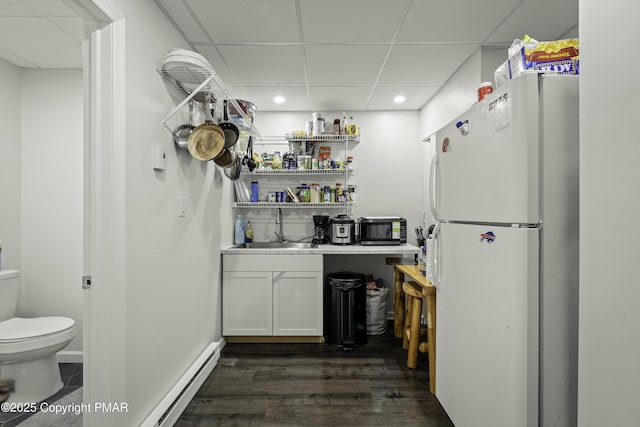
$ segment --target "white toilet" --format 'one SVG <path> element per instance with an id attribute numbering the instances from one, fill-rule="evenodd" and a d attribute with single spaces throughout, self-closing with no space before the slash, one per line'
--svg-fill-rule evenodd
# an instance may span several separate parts
<path id="1" fill-rule="evenodd" d="M 19 284 L 19 270 L 1 270 L 0 275 L 0 380 L 14 380 L 15 390 L 9 397 L 8 402 L 36 403 L 46 399 L 63 387 L 56 358 L 56 353 L 66 347 L 74 337 L 74 320 L 66 317 L 54 317 L 20 318 L 15 316 Z"/>

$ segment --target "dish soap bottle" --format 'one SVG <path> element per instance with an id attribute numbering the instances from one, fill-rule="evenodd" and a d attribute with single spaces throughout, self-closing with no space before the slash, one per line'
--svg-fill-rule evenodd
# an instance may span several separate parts
<path id="1" fill-rule="evenodd" d="M 253 231 L 252 226 L 250 221 L 247 221 L 246 225 L 245 234 L 245 243 L 248 243 L 253 242 Z"/>
<path id="2" fill-rule="evenodd" d="M 245 235 L 243 219 L 241 214 L 238 214 L 235 221 L 235 225 L 234 242 L 237 246 L 238 245 L 245 243 Z"/>

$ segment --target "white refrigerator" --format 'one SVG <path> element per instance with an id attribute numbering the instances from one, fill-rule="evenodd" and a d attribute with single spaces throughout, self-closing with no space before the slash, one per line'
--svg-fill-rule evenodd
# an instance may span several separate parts
<path id="1" fill-rule="evenodd" d="M 434 234 L 433 280 L 437 290 L 436 396 L 457 427 L 494 427 L 575 426 L 577 414 L 578 263 L 579 193 L 578 77 L 527 74 L 509 82 L 436 133 L 437 154 L 431 166 L 430 187 L 432 213 L 438 222 Z"/>

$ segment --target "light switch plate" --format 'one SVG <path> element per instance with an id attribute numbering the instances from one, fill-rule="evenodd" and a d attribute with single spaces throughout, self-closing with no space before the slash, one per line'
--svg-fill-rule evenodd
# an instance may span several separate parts
<path id="1" fill-rule="evenodd" d="M 153 169 L 157 171 L 162 171 L 166 170 L 167 161 L 166 154 L 159 145 L 158 145 L 153 148 L 152 157 L 152 161 Z"/>

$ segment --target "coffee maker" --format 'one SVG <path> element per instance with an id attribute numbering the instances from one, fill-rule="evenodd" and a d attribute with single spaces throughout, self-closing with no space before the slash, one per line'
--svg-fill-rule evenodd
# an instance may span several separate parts
<path id="1" fill-rule="evenodd" d="M 328 243 L 329 239 L 328 232 L 329 216 L 323 215 L 313 215 L 314 228 L 314 232 L 313 243 L 319 244 L 323 244 Z"/>

